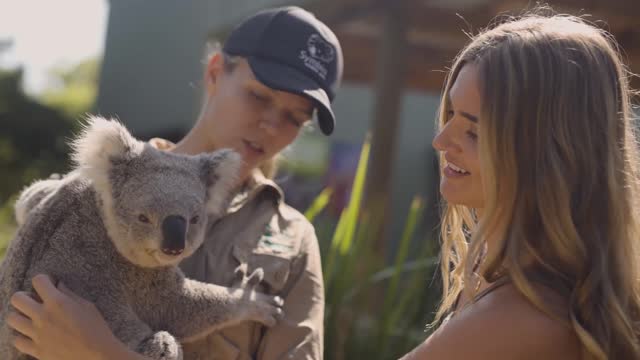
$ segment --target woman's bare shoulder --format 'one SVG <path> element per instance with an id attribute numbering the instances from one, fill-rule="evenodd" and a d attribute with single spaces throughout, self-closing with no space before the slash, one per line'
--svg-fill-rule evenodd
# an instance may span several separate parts
<path id="1" fill-rule="evenodd" d="M 472 305 L 460 311 L 413 352 L 405 357 L 406 360 L 430 359 L 491 359 L 495 360 L 508 359 L 579 359 L 581 346 L 573 330 L 561 320 L 552 318 L 535 307 L 521 295 L 513 285 L 508 284 L 491 292 Z M 542 294 L 548 298 L 554 299 L 553 294 Z"/>

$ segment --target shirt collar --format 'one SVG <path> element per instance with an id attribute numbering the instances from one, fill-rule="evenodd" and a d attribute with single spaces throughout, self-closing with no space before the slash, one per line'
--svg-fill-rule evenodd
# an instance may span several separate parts
<path id="1" fill-rule="evenodd" d="M 253 199 L 260 194 L 267 192 L 272 193 L 279 209 L 284 205 L 284 194 L 281 188 L 272 180 L 265 177 L 261 170 L 256 168 L 252 172 L 249 178 L 242 188 L 236 193 L 232 199 L 228 209 L 228 213 L 232 213 L 240 209 L 245 204 Z"/>

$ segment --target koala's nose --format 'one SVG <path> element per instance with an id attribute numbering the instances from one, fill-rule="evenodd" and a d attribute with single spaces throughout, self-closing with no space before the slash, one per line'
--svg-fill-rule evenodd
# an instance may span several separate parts
<path id="1" fill-rule="evenodd" d="M 163 238 L 162 245 L 162 252 L 168 255 L 178 255 L 182 253 L 185 247 L 185 243 L 187 224 L 185 218 L 176 215 L 172 215 L 164 218 L 162 225 Z"/>

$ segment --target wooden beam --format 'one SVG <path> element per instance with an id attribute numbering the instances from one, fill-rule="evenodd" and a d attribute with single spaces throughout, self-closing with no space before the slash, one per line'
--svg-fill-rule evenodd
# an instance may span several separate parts
<path id="1" fill-rule="evenodd" d="M 406 88 L 417 90 L 435 92 L 439 92 L 443 84 L 447 68 L 452 62 L 459 49 L 444 49 L 433 46 L 422 46 L 408 45 L 408 56 L 405 63 L 405 72 L 402 80 Z M 338 37 L 343 46 L 345 59 L 344 76 L 345 81 L 368 84 L 373 84 L 376 77 L 376 62 L 380 55 L 376 50 L 380 44 L 380 39 L 369 37 L 338 33 Z"/>
<path id="2" fill-rule="evenodd" d="M 403 1 L 388 2 L 388 8 L 384 15 L 383 32 L 377 47 L 375 82 L 375 99 L 373 113 L 371 147 L 363 203 L 364 214 L 368 217 L 371 237 L 374 252 L 384 259 L 386 252 L 387 233 L 393 217 L 387 212 L 391 201 L 391 183 L 401 117 L 401 111 L 405 88 L 406 62 L 409 57 L 407 38 L 407 25 L 406 18 L 407 10 Z"/>
<path id="3" fill-rule="evenodd" d="M 317 18 L 325 23 L 332 28 L 336 25 L 365 16 L 376 9 L 377 5 L 375 0 L 317 0 L 302 6 L 314 14 Z"/>
<path id="4" fill-rule="evenodd" d="M 469 41 L 469 37 L 462 31 L 451 32 L 449 33 L 436 27 L 432 28 L 409 26 L 406 31 L 408 44 L 414 46 L 440 47 L 446 49 L 458 49 Z M 373 39 L 378 39 L 383 37 L 383 28 L 381 14 L 372 14 L 353 20 L 335 27 L 335 31 L 340 34 L 345 36 L 350 35 Z"/>
<path id="5" fill-rule="evenodd" d="M 582 17 L 588 21 L 594 23 L 598 26 L 612 32 L 631 27 L 636 28 L 640 25 L 640 1 L 616 0 L 553 0 L 548 3 L 554 11 L 558 13 L 568 14 Z M 493 8 L 494 13 L 506 12 L 515 15 L 519 14 L 526 8 L 530 8 L 531 1 L 526 0 L 501 0 L 496 2 Z"/>
<path id="6" fill-rule="evenodd" d="M 640 11 L 640 2 L 632 0 L 551 0 L 549 2 L 552 7 L 568 7 L 576 9 L 583 9 L 588 12 L 592 11 L 604 15 L 624 17 L 628 18 L 635 13 L 637 15 Z"/>
<path id="7" fill-rule="evenodd" d="M 405 82 L 409 88 L 430 91 L 439 91 L 442 86 L 446 69 L 451 63 L 456 54 L 469 42 L 464 30 L 474 33 L 488 24 L 495 15 L 508 9 L 514 14 L 519 13 L 529 1 L 510 0 L 506 1 L 494 1 L 488 6 L 480 6 L 468 11 L 461 10 L 458 17 L 455 9 L 444 9 L 428 7 L 428 2 L 413 0 L 410 4 L 408 37 L 409 49 L 409 57 Z M 377 55 L 374 50 L 380 39 L 381 20 L 378 12 L 371 12 L 364 16 L 340 25 L 336 29 L 345 50 L 345 79 L 349 81 L 362 82 L 371 84 L 376 75 L 372 61 Z M 640 23 L 640 13 L 618 14 L 602 5 L 603 1 L 558 0 L 551 3 L 558 11 L 576 14 L 581 13 L 575 6 L 583 4 L 583 13 L 592 13 L 592 20 L 603 19 L 626 53 L 625 60 L 635 74 L 640 72 L 640 38 L 638 26 L 629 26 L 633 23 Z M 640 80 L 634 78 L 631 83 L 636 87 Z M 606 25 L 603 21 L 599 25 Z"/>
<path id="8" fill-rule="evenodd" d="M 440 8 L 429 6 L 427 1 L 423 1 L 413 0 L 411 10 L 409 14 L 408 21 L 412 30 L 432 31 L 436 31 L 441 34 L 463 36 L 467 33 L 476 33 L 481 29 L 487 26 L 491 20 L 495 15 L 492 5 L 488 4 L 476 6 L 470 9 L 460 8 Z"/>
<path id="9" fill-rule="evenodd" d="M 332 28 L 339 24 L 364 16 L 375 9 L 376 0 L 314 0 L 300 6 L 314 14 L 320 20 Z M 225 27 L 209 31 L 207 35 L 207 39 L 226 39 L 233 28 L 233 24 L 232 26 Z"/>

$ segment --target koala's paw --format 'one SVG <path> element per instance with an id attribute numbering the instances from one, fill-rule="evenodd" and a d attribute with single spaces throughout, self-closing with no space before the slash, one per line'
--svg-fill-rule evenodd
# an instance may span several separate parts
<path id="1" fill-rule="evenodd" d="M 258 322 L 270 327 L 275 325 L 283 318 L 284 314 L 282 307 L 284 303 L 283 299 L 278 296 L 273 296 L 261 293 L 254 290 L 241 290 L 245 292 L 241 306 L 242 308 L 241 312 L 245 320 L 254 321 Z"/>
<path id="2" fill-rule="evenodd" d="M 155 360 L 183 360 L 183 353 L 180 345 L 176 339 L 172 335 L 165 331 L 161 331 L 153 334 L 150 338 L 146 339 L 139 347 L 138 352 L 146 356 Z"/>
<path id="3" fill-rule="evenodd" d="M 234 286 L 236 293 L 240 296 L 239 309 L 240 316 L 242 320 L 255 321 L 263 324 L 267 326 L 272 326 L 276 325 L 278 321 L 282 319 L 284 315 L 282 308 L 284 302 L 282 298 L 262 293 L 257 291 L 256 286 L 264 279 L 264 271 L 261 267 L 256 269 L 247 277 L 247 265 L 242 263 L 235 271 L 235 277 Z"/>
<path id="4" fill-rule="evenodd" d="M 246 288 L 252 290 L 263 280 L 264 276 L 264 272 L 262 268 L 258 268 L 253 271 L 249 276 L 246 275 L 247 271 L 247 264 L 242 264 L 236 268 L 235 273 L 235 278 L 233 287 Z"/>

